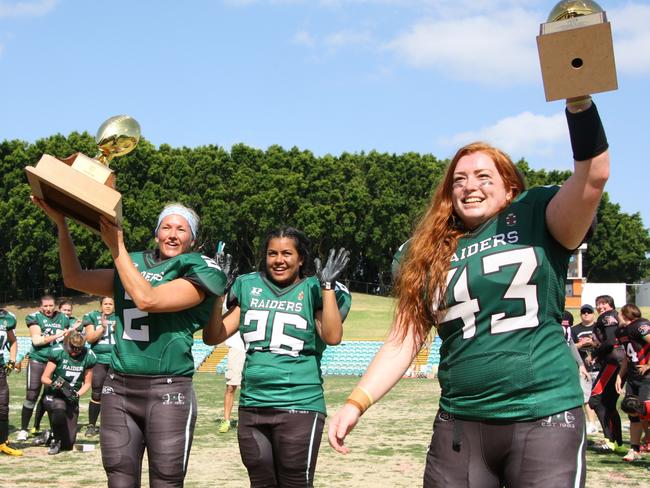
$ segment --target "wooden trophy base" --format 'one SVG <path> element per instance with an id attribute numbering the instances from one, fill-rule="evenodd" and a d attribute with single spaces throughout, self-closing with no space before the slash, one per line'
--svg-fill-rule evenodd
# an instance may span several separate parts
<path id="1" fill-rule="evenodd" d="M 556 32 L 542 34 L 537 37 L 537 42 L 546 100 L 550 101 L 564 99 L 618 89 L 610 23 L 603 22 L 593 25 L 589 25 Z M 551 25 L 555 23 L 541 25 Z"/>
<path id="2" fill-rule="evenodd" d="M 30 186 L 34 195 L 42 199 L 49 205 L 63 213 L 67 216 L 84 225 L 94 232 L 99 233 L 100 226 L 99 221 L 102 215 L 112 222 L 119 224 L 122 218 L 121 194 L 112 188 L 115 178 L 113 172 L 106 166 L 82 154 L 78 153 L 63 161 L 47 154 L 43 155 L 35 167 L 29 166 L 25 168 Z"/>

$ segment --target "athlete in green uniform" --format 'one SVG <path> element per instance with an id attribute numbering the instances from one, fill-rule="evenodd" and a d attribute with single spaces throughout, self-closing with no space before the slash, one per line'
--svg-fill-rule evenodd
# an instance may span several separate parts
<path id="1" fill-rule="evenodd" d="M 64 343 L 51 348 L 48 355 L 48 362 L 41 378 L 42 382 L 45 386 L 44 405 L 49 416 L 52 429 L 53 437 L 48 453 L 52 455 L 72 449 L 76 440 L 79 408 L 79 397 L 91 388 L 92 380 L 92 368 L 96 363 L 97 359 L 93 351 L 85 348 L 85 339 L 81 333 L 73 331 Z"/>
<path id="2" fill-rule="evenodd" d="M 399 268 L 397 284 L 398 302 L 393 330 L 348 401 L 330 422 L 329 439 L 333 448 L 342 453 L 349 452 L 343 441 L 367 408 L 390 390 L 405 372 L 434 326 L 442 339 L 439 378 L 442 392 L 424 475 L 424 487 L 455 487 L 584 486 L 585 426 L 577 368 L 565 343 L 560 323 L 564 304 L 564 285 L 571 251 L 580 245 L 591 224 L 609 174 L 608 147 L 600 119 L 589 96 L 567 101 L 567 118 L 574 156 L 575 172 L 560 188 L 536 188 L 526 191 L 523 180 L 506 154 L 484 143 L 473 143 L 458 150 L 411 240 Z"/>
<path id="3" fill-rule="evenodd" d="M 85 434 L 88 437 L 99 434 L 99 429 L 96 424 L 100 411 L 102 387 L 110 365 L 112 351 L 115 343 L 115 336 L 116 323 L 118 319 L 114 312 L 114 301 L 112 297 L 103 297 L 100 301 L 100 310 L 91 311 L 82 318 L 85 336 L 91 348 L 97 357 L 97 363 L 93 369 L 92 393 L 89 405 L 89 422 Z"/>
<path id="4" fill-rule="evenodd" d="M 63 299 L 59 301 L 58 306 L 59 311 L 68 317 L 69 323 L 70 328 L 74 329 L 82 333 L 83 329 L 81 325 L 81 320 L 73 316 L 73 305 L 71 301 L 67 299 Z"/>
<path id="5" fill-rule="evenodd" d="M 317 276 L 310 275 L 312 266 L 309 250 L 309 242 L 303 233 L 291 227 L 283 227 L 269 233 L 263 245 L 262 271 L 241 276 L 236 279 L 229 293 L 229 314 L 224 318 L 225 336 L 239 331 L 246 347 L 246 358 L 242 375 L 238 428 L 240 453 L 249 475 L 251 487 L 312 487 L 315 468 L 326 411 L 320 366 L 322 354 L 328 344 L 339 344 L 342 336 L 342 322 L 348 314 L 351 299 L 347 289 L 335 282 L 346 266 L 349 253 L 342 249 L 337 255 L 333 249 L 323 270 L 317 260 Z M 214 344 L 222 341 L 225 337 L 214 337 Z"/>
<path id="6" fill-rule="evenodd" d="M 179 204 L 170 204 L 161 211 L 154 234 L 158 245 L 156 250 L 129 254 L 125 247 L 121 228 L 102 218 L 100 222 L 101 235 L 114 260 L 115 269 L 82 270 L 64 216 L 34 196 L 33 201 L 57 224 L 60 257 L 64 280 L 67 287 L 97 295 L 114 297 L 117 318 L 114 347 L 111 358 L 111 367 L 103 385 L 100 439 L 103 464 L 107 474 L 109 487 L 140 486 L 142 459 L 146 448 L 149 462 L 149 481 L 151 487 L 182 486 L 188 462 L 196 416 L 196 400 L 192 384 L 194 368 L 191 350 L 194 333 L 208 324 L 213 303 L 221 304 L 226 278 L 213 259 L 190 252 L 198 233 L 198 217 L 191 209 Z"/>
<path id="7" fill-rule="evenodd" d="M 0 453 L 15 456 L 22 456 L 22 451 L 14 448 L 8 444 L 9 422 L 9 387 L 7 381 L 7 376 L 14 369 L 17 356 L 18 345 L 15 333 L 16 323 L 16 319 L 15 315 L 6 309 L 0 308 Z M 9 361 L 5 364 L 4 353 L 5 347 L 9 349 Z"/>
<path id="8" fill-rule="evenodd" d="M 73 306 L 72 302 L 66 298 L 59 300 L 58 307 L 59 312 L 67 317 L 70 331 L 75 330 L 79 327 L 81 322 L 79 320 L 72 316 Z M 34 425 L 32 429 L 32 434 L 35 435 L 39 433 L 42 419 L 45 413 L 43 402 L 44 396 L 44 392 L 42 392 L 39 400 L 37 403 L 34 418 Z M 49 432 L 45 431 L 41 436 L 36 438 L 33 442 L 37 445 L 41 444 L 47 441 L 48 439 Z"/>
<path id="9" fill-rule="evenodd" d="M 41 383 L 40 379 L 48 359 L 49 350 L 53 344 L 62 342 L 69 332 L 69 320 L 66 315 L 55 309 L 55 300 L 53 296 L 46 295 L 41 298 L 41 306 L 39 311 L 27 315 L 25 320 L 31 336 L 32 344 L 29 354 L 29 360 L 26 379 L 26 395 L 21 414 L 21 429 L 17 434 L 16 439 L 23 441 L 28 439 L 28 428 L 34 409 L 38 404 L 34 425 L 33 434 L 38 433 L 40 422 L 44 412 L 42 402 L 42 397 L 39 401 L 39 394 L 41 390 Z"/>

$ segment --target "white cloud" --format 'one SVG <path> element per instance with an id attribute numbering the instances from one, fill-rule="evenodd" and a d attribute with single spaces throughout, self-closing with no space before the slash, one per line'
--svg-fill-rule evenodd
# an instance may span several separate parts
<path id="1" fill-rule="evenodd" d="M 364 45 L 372 42 L 372 35 L 366 31 L 342 30 L 330 34 L 325 37 L 324 42 L 328 47 L 337 48 L 352 45 Z"/>
<path id="2" fill-rule="evenodd" d="M 0 2 L 0 18 L 38 16 L 46 14 L 55 8 L 59 1 L 60 0 L 40 0 L 36 1 L 8 2 L 4 1 Z"/>
<path id="3" fill-rule="evenodd" d="M 608 11 L 608 18 L 612 25 L 616 65 L 619 72 L 636 73 L 650 73 L 650 17 L 650 6 L 638 4 L 629 4 L 620 9 Z"/>
<path id="4" fill-rule="evenodd" d="M 374 42 L 372 34 L 366 30 L 358 31 L 347 29 L 331 33 L 323 37 L 318 39 L 309 32 L 305 30 L 297 31 L 292 38 L 292 43 L 311 48 L 320 45 L 332 50 L 355 45 L 367 45 Z"/>
<path id="5" fill-rule="evenodd" d="M 539 77 L 538 57 L 534 33 L 538 31 L 539 23 L 534 15 L 519 9 L 514 9 L 491 14 L 468 17 L 460 19 L 428 20 L 421 21 L 412 26 L 409 30 L 387 43 L 386 47 L 412 66 L 423 68 L 433 68 L 449 76 L 483 84 L 500 85 L 508 85 L 517 82 L 533 80 Z"/>
<path id="6" fill-rule="evenodd" d="M 529 112 L 524 112 L 517 115 L 505 118 L 490 126 L 484 127 L 477 130 L 460 133 L 437 141 L 443 145 L 448 146 L 454 149 L 473 141 L 484 141 L 502 149 L 509 154 L 515 161 L 524 156 L 528 161 L 537 160 L 544 160 L 547 167 L 557 167 L 558 162 L 554 157 L 560 148 L 566 151 L 568 138 L 566 128 L 566 120 L 564 114 L 560 113 L 550 116 L 536 115 Z"/>
<path id="7" fill-rule="evenodd" d="M 292 39 L 292 43 L 308 47 L 313 47 L 315 44 L 315 40 L 313 36 L 306 30 L 302 30 L 295 33 Z"/>

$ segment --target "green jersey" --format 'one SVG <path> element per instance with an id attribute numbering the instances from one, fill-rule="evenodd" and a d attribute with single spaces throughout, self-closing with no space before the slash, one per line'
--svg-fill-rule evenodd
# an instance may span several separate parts
<path id="1" fill-rule="evenodd" d="M 51 379 L 55 379 L 58 376 L 68 381 L 75 391 L 79 391 L 83 383 L 85 370 L 92 368 L 98 361 L 93 351 L 86 348 L 76 357 L 70 355 L 63 345 L 56 345 L 50 349 L 48 356 L 48 360 L 53 362 L 57 365 Z M 48 386 L 45 392 L 51 394 L 57 391 Z"/>
<path id="2" fill-rule="evenodd" d="M 246 347 L 247 354 L 242 376 L 240 405 L 244 407 L 268 407 L 282 409 L 310 410 L 326 413 L 320 365 L 322 354 L 326 347 L 316 330 L 315 312 L 322 309 L 322 293 L 319 281 L 314 277 L 308 277 L 288 287 L 280 288 L 258 272 L 237 277 L 229 293 L 240 308 L 240 333 Z M 343 321 L 350 309 L 351 299 L 349 292 L 338 282 L 336 288 L 337 302 Z"/>
<path id="3" fill-rule="evenodd" d="M 102 311 L 92 311 L 83 316 L 82 323 L 83 327 L 91 325 L 94 331 L 102 325 L 104 326 L 103 334 L 94 342 L 89 345 L 97 357 L 97 362 L 101 364 L 110 364 L 111 355 L 115 342 L 114 334 L 116 327 L 116 322 L 118 319 L 115 313 L 103 318 Z"/>
<path id="4" fill-rule="evenodd" d="M 27 315 L 26 324 L 28 328 L 35 325 L 40 327 L 41 334 L 45 337 L 55 335 L 59 332 L 69 328 L 70 324 L 68 317 L 59 311 L 55 311 L 51 317 L 47 316 L 40 311 Z M 29 355 L 31 360 L 35 360 L 44 363 L 48 360 L 47 356 L 50 349 L 55 343 L 39 346 L 32 345 Z M 62 338 L 55 342 L 62 342 Z"/>
<path id="5" fill-rule="evenodd" d="M 193 307 L 175 312 L 159 313 L 150 313 L 139 310 L 125 291 L 117 272 L 115 272 L 114 291 L 117 318 L 115 332 L 115 344 L 111 358 L 111 366 L 115 371 L 126 374 L 149 375 L 169 375 L 192 376 L 194 372 L 194 364 L 191 349 L 193 342 L 193 334 L 208 323 L 215 295 L 223 295 L 226 282 L 226 277 L 214 260 L 196 253 L 188 253 L 163 260 L 159 260 L 157 252 L 147 251 L 129 254 L 143 277 L 154 287 L 178 279 L 186 279 L 203 291 L 207 297 L 201 303 Z"/>
<path id="6" fill-rule="evenodd" d="M 17 323 L 15 315 L 7 310 L 3 309 L 0 309 L 0 366 L 3 366 L 5 364 L 4 355 L 4 351 L 5 347 L 9 349 L 8 339 L 8 335 L 9 331 L 14 330 Z"/>
<path id="7" fill-rule="evenodd" d="M 565 297 L 565 282 L 571 253 L 551 236 L 545 222 L 546 206 L 559 187 L 537 187 L 524 192 L 499 214 L 459 240 L 447 278 L 448 289 L 446 314 L 437 328 L 442 339 L 441 358 L 438 375 L 442 390 L 440 405 L 443 409 L 461 418 L 479 419 L 532 420 L 582 405 L 582 394 L 574 361 L 564 339 L 561 323 Z"/>

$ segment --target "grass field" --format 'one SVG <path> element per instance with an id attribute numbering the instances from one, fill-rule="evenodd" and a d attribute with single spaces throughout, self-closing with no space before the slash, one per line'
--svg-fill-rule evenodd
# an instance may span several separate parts
<path id="1" fill-rule="evenodd" d="M 325 437 L 322 443 L 317 468 L 315 486 L 328 488 L 405 487 L 421 486 L 425 455 L 437 406 L 439 389 L 437 381 L 424 379 L 404 379 L 383 400 L 369 410 L 346 442 L 353 451 L 345 457 L 330 450 Z M 185 486 L 199 488 L 211 486 L 238 488 L 248 486 L 247 476 L 239 455 L 235 430 L 225 434 L 217 434 L 217 420 L 222 414 L 224 378 L 215 374 L 197 374 L 194 381 L 199 404 L 198 419 Z M 92 452 L 68 452 L 48 457 L 46 448 L 31 446 L 29 442 L 23 445 L 25 455 L 19 459 L 0 455 L 2 487 L 87 487 L 106 486 L 97 440 L 87 441 L 81 432 L 78 441 L 97 445 Z M 639 488 L 648 486 L 650 459 L 630 465 L 623 462 L 620 454 L 604 455 L 588 451 L 588 488 L 620 487 Z M 388 299 L 354 294 L 353 308 L 345 327 L 345 339 L 383 339 L 389 326 L 392 312 L 392 301 Z M 329 413 L 333 414 L 342 404 L 359 378 L 327 376 L 325 380 L 325 390 Z M 11 391 L 10 420 L 10 439 L 14 438 L 18 427 L 25 386 L 25 374 L 21 373 L 8 377 Z M 31 303 L 10 308 L 19 315 L 19 334 L 26 335 L 24 316 L 38 305 Z M 79 316 L 95 307 L 95 300 L 76 301 L 75 316 Z M 80 424 L 87 421 L 87 397 L 81 403 Z M 145 461 L 143 486 L 148 486 Z M 623 433 L 627 442 L 628 430 Z"/>

